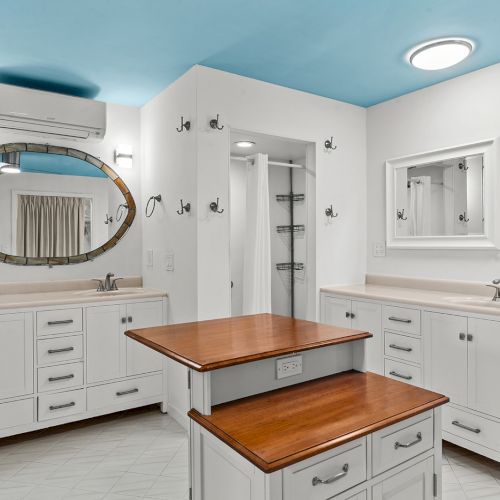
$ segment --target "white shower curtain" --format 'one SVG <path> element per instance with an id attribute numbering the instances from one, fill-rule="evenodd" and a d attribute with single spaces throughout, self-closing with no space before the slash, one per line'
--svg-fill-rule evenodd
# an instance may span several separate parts
<path id="1" fill-rule="evenodd" d="M 410 235 L 415 236 L 431 236 L 431 176 L 421 176 L 419 177 L 412 177 L 410 180 Z"/>
<path id="2" fill-rule="evenodd" d="M 254 162 L 248 161 L 247 166 L 246 199 L 246 225 L 243 270 L 243 315 L 271 312 L 271 254 L 270 231 L 269 200 L 268 155 L 258 153 L 250 158 Z"/>

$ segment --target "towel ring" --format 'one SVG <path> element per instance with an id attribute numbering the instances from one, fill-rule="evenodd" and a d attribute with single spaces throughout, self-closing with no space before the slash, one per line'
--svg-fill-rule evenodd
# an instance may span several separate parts
<path id="1" fill-rule="evenodd" d="M 125 210 L 128 210 L 128 205 L 126 204 L 120 204 L 117 209 L 116 215 L 115 218 L 116 222 L 119 222 L 122 218 L 125 212 Z"/>
<path id="2" fill-rule="evenodd" d="M 160 194 L 155 196 L 154 195 L 150 197 L 147 203 L 145 213 L 146 217 L 149 218 L 153 215 L 156 206 L 156 202 L 161 202 L 162 198 Z M 149 208 L 151 202 L 153 202 L 152 208 L 150 211 Z"/>

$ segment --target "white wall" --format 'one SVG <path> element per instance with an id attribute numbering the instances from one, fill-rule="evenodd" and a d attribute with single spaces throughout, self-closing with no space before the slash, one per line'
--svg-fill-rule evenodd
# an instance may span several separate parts
<path id="1" fill-rule="evenodd" d="M 231 128 L 315 143 L 316 148 L 308 153 L 308 159 L 316 168 L 314 173 L 316 190 L 305 194 L 315 200 L 315 213 L 310 215 L 317 221 L 308 225 L 310 240 L 315 243 L 314 254 L 309 256 L 310 270 L 317 283 L 312 282 L 309 318 L 316 318 L 317 290 L 321 285 L 358 282 L 363 280 L 366 268 L 366 241 L 365 237 L 366 217 L 366 110 L 355 106 L 220 71 L 199 66 L 195 67 L 198 83 L 197 101 L 198 111 L 198 201 L 200 213 L 204 213 L 210 201 L 219 195 L 223 208 L 228 206 L 229 150 L 229 133 Z M 198 313 L 200 318 L 230 315 L 230 293 L 229 224 L 227 215 L 200 220 L 198 230 Z M 323 210 L 332 203 L 339 216 L 331 225 L 326 219 Z M 216 131 L 209 128 L 208 123 L 219 112 L 224 131 Z M 339 149 L 330 153 L 324 151 L 323 142 L 332 135 Z"/>
<path id="2" fill-rule="evenodd" d="M 500 255 L 497 251 L 423 250 L 389 250 L 386 257 L 372 257 L 373 242 L 385 242 L 385 160 L 392 158 L 468 143 L 500 135 L 500 63 L 470 74 L 436 85 L 369 108 L 367 115 L 367 137 L 368 229 L 368 272 L 395 275 L 466 280 L 490 280 L 500 274 Z"/>
<path id="3" fill-rule="evenodd" d="M 138 206 L 138 214 L 131 229 L 116 247 L 93 261 L 76 265 L 47 267 L 21 266 L 16 266 L 0 263 L 0 282 L 60 280 L 101 277 L 108 272 L 113 272 L 118 276 L 141 275 L 142 236 L 141 221 L 142 206 L 140 192 L 140 173 L 141 165 L 140 142 L 140 118 L 139 109 L 115 104 L 107 104 L 107 131 L 104 140 L 100 142 L 86 142 L 62 139 L 48 139 L 44 137 L 0 131 L 0 144 L 12 142 L 23 142 L 46 143 L 79 149 L 99 158 L 116 170 L 130 189 Z M 114 150 L 118 144 L 130 144 L 134 149 L 133 169 L 121 169 L 114 165 Z"/>

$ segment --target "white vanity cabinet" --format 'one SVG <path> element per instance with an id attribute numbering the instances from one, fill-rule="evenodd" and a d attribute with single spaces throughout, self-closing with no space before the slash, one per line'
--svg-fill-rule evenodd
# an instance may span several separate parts
<path id="1" fill-rule="evenodd" d="M 367 356 L 367 370 L 380 374 L 384 374 L 383 357 L 382 322 L 382 310 L 381 305 L 371 302 L 367 302 L 342 298 L 327 294 L 322 294 L 321 301 L 321 322 L 331 325 L 348 328 L 351 328 L 370 332 L 374 336 L 366 342 Z"/>
<path id="2" fill-rule="evenodd" d="M 127 299 L 115 298 L 95 303 L 47 306 L 19 311 L 10 310 L 0 314 L 0 437 L 21 433 L 147 404 L 160 403 L 166 409 L 166 364 L 159 354 L 125 336 L 126 329 L 166 325 L 166 298 L 159 292 L 151 297 Z"/>

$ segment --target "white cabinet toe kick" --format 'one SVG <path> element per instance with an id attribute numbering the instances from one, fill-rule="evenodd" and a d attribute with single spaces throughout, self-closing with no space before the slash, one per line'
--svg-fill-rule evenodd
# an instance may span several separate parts
<path id="1" fill-rule="evenodd" d="M 145 405 L 157 403 L 166 404 L 166 363 L 161 355 L 124 336 L 127 329 L 166 325 L 166 297 L 159 293 L 158 297 L 107 302 L 103 305 L 90 304 L 42 307 L 19 311 L 0 311 L 0 438 Z"/>

